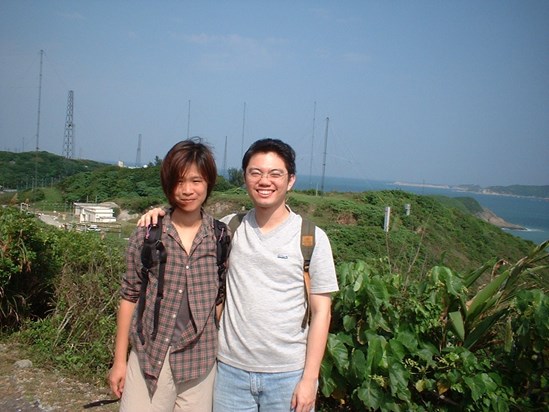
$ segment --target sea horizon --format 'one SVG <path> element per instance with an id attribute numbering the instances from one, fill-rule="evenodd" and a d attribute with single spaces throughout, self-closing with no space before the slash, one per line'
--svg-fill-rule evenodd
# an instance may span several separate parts
<path id="1" fill-rule="evenodd" d="M 400 190 L 421 195 L 440 195 L 450 197 L 471 197 L 478 201 L 481 206 L 488 209 L 506 221 L 523 227 L 527 230 L 519 230 L 501 229 L 506 232 L 538 244 L 549 239 L 549 199 L 543 198 L 490 193 L 481 193 L 457 189 L 451 185 L 424 184 L 396 181 L 389 181 L 354 178 L 331 177 L 326 176 L 324 180 L 324 192 L 362 192 L 388 190 Z M 318 176 L 307 176 L 300 175 L 294 186 L 296 190 L 302 190 L 315 189 L 320 191 L 322 178 Z"/>

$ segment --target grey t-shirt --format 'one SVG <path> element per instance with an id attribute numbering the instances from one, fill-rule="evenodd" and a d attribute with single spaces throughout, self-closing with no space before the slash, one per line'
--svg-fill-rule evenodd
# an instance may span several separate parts
<path id="1" fill-rule="evenodd" d="M 227 280 L 227 296 L 220 329 L 218 359 L 231 366 L 249 371 L 270 373 L 294 371 L 304 368 L 308 327 L 304 331 L 301 326 L 306 307 L 303 280 L 303 258 L 300 247 L 301 233 L 301 217 L 290 211 L 290 216 L 276 228 L 265 234 L 261 233 L 255 219 L 255 211 L 251 210 L 245 217 L 233 235 Z M 317 227 L 315 233 L 315 245 L 310 265 L 311 293 L 330 293 L 338 290 L 337 280 L 330 243 L 324 231 Z M 227 223 L 232 216 L 221 219 Z"/>

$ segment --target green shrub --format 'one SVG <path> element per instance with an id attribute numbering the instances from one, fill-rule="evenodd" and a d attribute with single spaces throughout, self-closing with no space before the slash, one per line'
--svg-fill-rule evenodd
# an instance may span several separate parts
<path id="1" fill-rule="evenodd" d="M 55 306 L 48 317 L 38 322 L 29 322 L 19 337 L 32 345 L 36 356 L 45 362 L 54 364 L 59 367 L 83 378 L 101 380 L 109 369 L 113 354 L 113 344 L 116 327 L 116 314 L 119 297 L 118 292 L 120 285 L 121 276 L 124 271 L 123 249 L 117 241 L 107 238 L 103 240 L 91 233 L 64 232 L 60 239 L 60 245 L 65 251 L 65 261 L 56 282 L 54 296 Z"/>
<path id="2" fill-rule="evenodd" d="M 54 288 L 53 281 L 62 264 L 61 253 L 57 240 L 57 232 L 39 221 L 33 216 L 12 207 L 0 208 L 0 325 L 3 330 L 13 330 L 19 328 L 24 320 L 44 317 L 52 303 L 51 299 Z"/>
<path id="3" fill-rule="evenodd" d="M 547 387 L 549 352 L 549 336 L 548 297 L 540 290 L 525 291 L 525 278 L 546 268 L 549 258 L 544 250 L 549 242 L 545 242 L 513 265 L 488 264 L 476 271 L 462 275 L 442 266 L 434 267 L 422 278 L 407 276 L 394 271 L 387 260 L 373 259 L 342 264 L 338 269 L 340 290 L 334 299 L 332 328 L 321 372 L 322 403 L 324 410 L 366 410 L 413 411 L 450 410 L 469 411 L 487 410 L 505 411 L 518 407 L 544 411 L 549 401 L 542 389 Z M 492 272 L 491 281 L 477 288 L 473 287 L 487 269 Z"/>

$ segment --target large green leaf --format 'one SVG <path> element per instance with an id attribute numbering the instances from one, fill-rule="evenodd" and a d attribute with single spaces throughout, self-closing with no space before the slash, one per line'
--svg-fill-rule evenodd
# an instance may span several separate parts
<path id="1" fill-rule="evenodd" d="M 354 349 L 352 353 L 351 370 L 356 378 L 361 378 L 367 375 L 366 358 L 363 351 L 359 349 Z"/>
<path id="2" fill-rule="evenodd" d="M 328 338 L 327 347 L 327 351 L 331 357 L 335 366 L 341 374 L 345 374 L 345 372 L 348 368 L 349 365 L 348 354 L 347 350 L 345 346 L 337 336 L 333 334 L 329 334 Z"/>
<path id="3" fill-rule="evenodd" d="M 492 327 L 507 311 L 507 309 L 503 309 L 485 318 L 475 327 L 468 333 L 466 338 L 464 342 L 464 347 L 469 348 L 473 347 L 479 340 L 489 332 Z"/>
<path id="4" fill-rule="evenodd" d="M 482 311 L 486 309 L 487 302 L 491 300 L 498 292 L 502 284 L 509 278 L 510 274 L 510 270 L 506 270 L 497 276 L 487 285 L 474 297 L 466 313 L 467 321 L 476 318 Z"/>
<path id="5" fill-rule="evenodd" d="M 382 364 L 382 361 L 385 355 L 386 338 L 378 335 L 368 334 L 368 346 L 366 364 L 366 371 L 368 375 L 373 374 L 377 371 L 378 366 Z"/>
<path id="6" fill-rule="evenodd" d="M 455 312 L 450 312 L 448 315 L 450 319 L 453 329 L 458 336 L 463 342 L 465 338 L 465 330 L 464 323 L 462 315 L 460 311 L 453 311 Z"/>
<path id="7" fill-rule="evenodd" d="M 391 385 L 391 390 L 392 394 L 403 400 L 410 400 L 410 392 L 408 386 L 409 372 L 405 369 L 403 365 L 397 358 L 391 357 L 389 360 L 389 378 Z"/>
<path id="8" fill-rule="evenodd" d="M 381 408 L 384 397 L 384 393 L 382 389 L 375 381 L 370 379 L 365 379 L 361 387 L 357 391 L 357 396 L 362 402 L 365 407 L 365 410 L 378 410 Z"/>

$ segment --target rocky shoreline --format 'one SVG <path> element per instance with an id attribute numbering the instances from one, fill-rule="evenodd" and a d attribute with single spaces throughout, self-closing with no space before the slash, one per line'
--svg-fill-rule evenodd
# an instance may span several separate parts
<path id="1" fill-rule="evenodd" d="M 502 229 L 521 230 L 525 231 L 529 229 L 522 226 L 508 222 L 498 216 L 490 210 L 486 208 L 483 208 L 483 212 L 475 213 L 475 215 L 482 220 L 492 224 Z"/>

